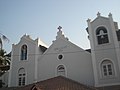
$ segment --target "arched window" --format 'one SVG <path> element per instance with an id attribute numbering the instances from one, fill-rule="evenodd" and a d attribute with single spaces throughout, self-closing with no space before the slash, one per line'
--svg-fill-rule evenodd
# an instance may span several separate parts
<path id="1" fill-rule="evenodd" d="M 107 77 L 114 76 L 114 70 L 113 63 L 109 60 L 104 60 L 101 64 L 101 68 L 103 77 Z"/>
<path id="2" fill-rule="evenodd" d="M 65 76 L 65 67 L 63 65 L 59 65 L 57 68 L 57 75 L 59 76 L 60 75 Z"/>
<path id="3" fill-rule="evenodd" d="M 20 68 L 18 72 L 18 86 L 22 86 L 25 85 L 26 80 L 26 76 L 25 69 L 24 68 Z"/>
<path id="4" fill-rule="evenodd" d="M 98 44 L 102 44 L 109 43 L 108 34 L 107 29 L 104 27 L 98 27 L 96 31 L 96 33 Z"/>
<path id="5" fill-rule="evenodd" d="M 21 60 L 27 60 L 27 45 L 23 45 L 21 48 Z"/>

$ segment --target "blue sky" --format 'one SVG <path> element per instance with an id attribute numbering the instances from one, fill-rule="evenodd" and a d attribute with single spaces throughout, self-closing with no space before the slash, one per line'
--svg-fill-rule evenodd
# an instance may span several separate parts
<path id="1" fill-rule="evenodd" d="M 120 1 L 118 0 L 92 0 L 0 0 L 0 33 L 2 33 L 7 36 L 10 40 L 10 42 L 8 43 L 4 43 L 4 48 L 7 52 L 11 51 L 11 45 L 14 43 L 18 43 L 21 37 L 22 36 L 26 33 L 30 35 L 34 39 L 38 38 L 37 37 L 41 38 L 49 47 L 51 45 L 53 40 L 55 40 L 56 34 L 58 30 L 57 29 L 57 28 L 59 25 L 63 27 L 63 31 L 66 37 L 68 37 L 70 41 L 71 41 L 79 46 L 84 49 L 89 48 L 90 48 L 89 39 L 88 41 L 87 36 L 88 36 L 86 30 L 87 24 L 86 20 L 89 18 L 92 19 L 92 20 L 96 18 L 97 11 L 98 12 L 100 12 L 102 16 L 106 16 L 107 17 L 110 12 L 113 14 L 113 19 L 119 23 L 120 23 Z"/>

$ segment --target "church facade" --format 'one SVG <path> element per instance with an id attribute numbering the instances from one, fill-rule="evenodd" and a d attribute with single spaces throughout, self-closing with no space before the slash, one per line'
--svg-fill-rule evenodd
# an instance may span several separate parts
<path id="1" fill-rule="evenodd" d="M 8 86 L 10 87 L 27 85 L 33 83 L 51 78 L 62 75 L 63 76 L 71 79 L 83 84 L 91 86 L 99 87 L 116 85 L 120 85 L 120 31 L 118 28 L 117 22 L 113 22 L 112 14 L 109 14 L 108 17 L 104 17 L 99 14 L 101 13 L 98 13 L 96 18 L 92 21 L 89 19 L 87 20 L 88 26 L 86 30 L 88 33 L 88 38 L 90 41 L 91 49 L 89 50 L 85 50 L 76 45 L 69 41 L 69 39 L 63 35 L 61 28 L 62 27 L 57 28 L 60 30 L 57 33 L 56 40 L 54 40 L 52 44 L 48 47 L 43 41 L 38 38 L 35 40 L 31 39 L 29 35 L 26 35 L 22 36 L 20 42 L 17 44 L 13 44 L 12 47 L 11 64 L 10 69 Z"/>

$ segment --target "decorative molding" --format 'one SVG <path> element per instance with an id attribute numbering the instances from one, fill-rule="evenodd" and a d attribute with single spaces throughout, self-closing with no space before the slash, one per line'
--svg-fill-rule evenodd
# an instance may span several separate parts
<path id="1" fill-rule="evenodd" d="M 63 50 L 64 49 L 68 47 L 66 44 L 65 46 L 54 48 L 55 51 L 62 52 Z"/>

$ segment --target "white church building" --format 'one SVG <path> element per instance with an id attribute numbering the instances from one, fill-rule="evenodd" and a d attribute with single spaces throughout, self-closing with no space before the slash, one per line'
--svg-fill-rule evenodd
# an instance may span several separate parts
<path id="1" fill-rule="evenodd" d="M 90 40 L 91 49 L 87 50 L 85 50 L 74 44 L 67 38 L 63 35 L 62 31 L 62 27 L 58 27 L 59 31 L 57 33 L 56 40 L 54 40 L 52 44 L 49 47 L 43 42 L 38 38 L 34 40 L 28 35 L 26 35 L 22 36 L 18 44 L 13 44 L 12 47 L 11 64 L 10 69 L 8 86 L 10 87 L 21 86 L 31 84 L 40 81 L 55 77 L 61 75 L 65 77 L 69 78 L 83 84 L 91 86 L 100 87 L 105 86 L 120 85 L 120 31 L 118 28 L 117 22 L 113 21 L 112 15 L 111 13 L 106 17 L 101 16 L 99 12 L 94 20 L 87 19 L 88 26 L 86 30 L 87 31 L 89 36 L 88 35 L 89 42 Z"/>

